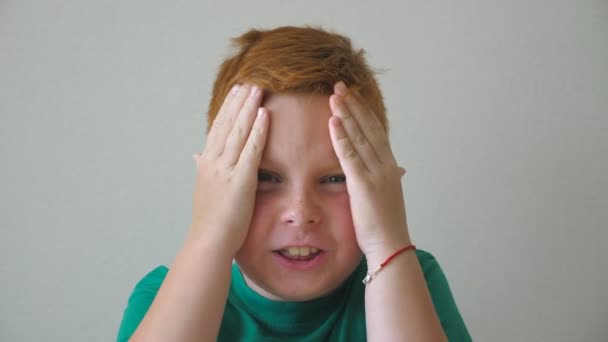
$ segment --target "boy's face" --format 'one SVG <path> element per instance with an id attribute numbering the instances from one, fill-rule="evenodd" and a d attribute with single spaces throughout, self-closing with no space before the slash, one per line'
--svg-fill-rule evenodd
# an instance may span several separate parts
<path id="1" fill-rule="evenodd" d="M 356 240 L 350 209 L 349 198 L 342 170 L 331 143 L 328 127 L 328 120 L 331 115 L 327 96 L 311 95 L 273 94 L 265 100 L 264 107 L 270 112 L 270 129 L 261 163 L 254 212 L 248 236 L 235 258 L 249 287 L 267 298 L 278 300 L 301 301 L 319 297 L 328 293 L 339 286 L 354 270 L 361 260 L 362 255 Z"/>

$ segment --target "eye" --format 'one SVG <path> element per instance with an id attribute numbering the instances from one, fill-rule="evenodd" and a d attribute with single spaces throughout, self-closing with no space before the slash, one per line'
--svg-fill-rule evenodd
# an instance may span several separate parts
<path id="1" fill-rule="evenodd" d="M 344 183 L 346 179 L 347 178 L 343 175 L 333 175 L 327 177 L 322 180 L 322 183 Z"/>
<path id="2" fill-rule="evenodd" d="M 269 172 L 265 171 L 259 171 L 258 174 L 258 182 L 279 182 L 280 180 L 277 176 Z"/>

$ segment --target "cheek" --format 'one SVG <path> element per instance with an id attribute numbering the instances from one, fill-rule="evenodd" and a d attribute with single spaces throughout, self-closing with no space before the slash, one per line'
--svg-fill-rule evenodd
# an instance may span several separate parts
<path id="1" fill-rule="evenodd" d="M 340 248 L 344 254 L 342 256 L 352 261 L 354 266 L 360 262 L 361 252 L 357 239 L 350 208 L 350 199 L 347 193 L 336 196 L 331 203 L 332 210 L 330 213 L 331 221 L 332 219 L 331 225 L 334 237 L 341 247 Z"/>
<path id="2" fill-rule="evenodd" d="M 272 216 L 272 214 L 275 210 L 276 206 L 269 196 L 259 195 L 258 193 L 255 200 L 252 218 L 251 225 L 252 227 L 265 220 L 269 220 Z"/>
<path id="3" fill-rule="evenodd" d="M 338 225 L 345 228 L 347 230 L 352 230 L 353 228 L 352 217 L 350 207 L 350 199 L 347 192 L 342 192 L 344 193 L 334 194 L 329 198 L 325 202 L 325 208 L 333 221 Z"/>
<path id="4" fill-rule="evenodd" d="M 333 201 L 338 210 L 343 213 L 347 214 L 350 216 L 351 213 L 350 208 L 350 198 L 347 192 L 345 191 L 338 194 L 336 194 L 334 201 Z"/>
<path id="5" fill-rule="evenodd" d="M 264 245 L 268 238 L 273 226 L 274 213 L 276 212 L 274 202 L 265 196 L 257 194 L 255 200 L 253 213 L 245 241 L 237 255 L 237 260 L 243 258 L 243 260 L 251 259 L 251 257 L 260 251 L 259 247 Z"/>

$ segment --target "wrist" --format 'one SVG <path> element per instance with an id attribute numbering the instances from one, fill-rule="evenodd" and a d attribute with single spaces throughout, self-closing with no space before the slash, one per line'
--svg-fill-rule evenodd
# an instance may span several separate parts
<path id="1" fill-rule="evenodd" d="M 205 255 L 205 257 L 213 258 L 219 262 L 232 262 L 240 246 L 235 244 L 233 239 L 228 236 L 217 236 L 214 234 L 202 234 L 201 230 L 192 228 L 187 237 L 185 244 L 189 249 L 193 249 L 199 251 Z"/>
<path id="2" fill-rule="evenodd" d="M 414 244 L 408 236 L 399 239 L 395 239 L 387 240 L 381 243 L 376 244 L 368 249 L 365 253 L 365 257 L 367 261 L 368 268 L 372 269 L 375 268 L 382 263 L 394 253 L 403 248 Z"/>
<path id="3" fill-rule="evenodd" d="M 411 244 L 401 248 L 392 254 L 377 266 L 372 269 L 368 267 L 368 271 L 366 277 L 361 281 L 366 285 L 374 279 L 380 271 L 384 268 L 396 258 L 401 254 L 411 250 L 415 252 L 416 246 Z M 415 254 L 413 255 L 409 255 L 409 259 L 416 258 Z M 398 263 L 398 260 L 395 260 L 395 263 Z M 401 258 L 405 258 L 408 256 L 404 256 Z"/>

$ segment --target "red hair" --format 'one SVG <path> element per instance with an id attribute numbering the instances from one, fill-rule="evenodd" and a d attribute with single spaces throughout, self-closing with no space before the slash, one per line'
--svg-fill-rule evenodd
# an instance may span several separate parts
<path id="1" fill-rule="evenodd" d="M 227 94 L 234 84 L 252 83 L 259 86 L 267 93 L 310 93 L 328 95 L 333 94 L 333 85 L 340 80 L 360 94 L 386 130 L 389 130 L 383 98 L 373 72 L 366 62 L 363 49 L 356 50 L 352 47 L 350 39 L 342 35 L 326 31 L 320 28 L 284 26 L 270 30 L 261 30 L 253 29 L 232 40 L 233 46 L 237 49 L 236 53 L 225 60 L 221 65 L 215 81 L 207 115 L 207 130 L 209 130 Z"/>

